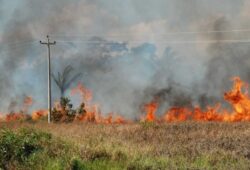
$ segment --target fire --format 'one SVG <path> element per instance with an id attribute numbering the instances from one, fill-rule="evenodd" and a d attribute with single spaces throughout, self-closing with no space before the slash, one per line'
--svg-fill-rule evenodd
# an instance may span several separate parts
<path id="1" fill-rule="evenodd" d="M 34 121 L 41 119 L 43 117 L 47 116 L 48 114 L 48 110 L 36 110 L 38 111 L 34 111 L 32 114 L 32 120 L 36 120 Z"/>
<path id="2" fill-rule="evenodd" d="M 71 94 L 74 95 L 80 93 L 82 100 L 83 105 L 81 111 L 76 118 L 76 121 L 89 122 L 100 123 L 109 124 L 113 123 L 122 124 L 128 122 L 121 116 L 114 118 L 113 113 L 108 114 L 108 116 L 103 116 L 101 112 L 100 108 L 98 104 L 93 104 L 92 101 L 93 96 L 92 91 L 88 89 L 81 84 L 78 84 L 78 85 L 76 88 L 72 89 Z"/>
<path id="3" fill-rule="evenodd" d="M 154 102 L 149 103 L 144 106 L 144 108 L 147 114 L 146 115 L 145 121 L 152 122 L 156 120 L 156 118 L 155 114 L 157 110 L 158 106 L 158 103 L 156 101 L 152 101 Z"/>
<path id="4" fill-rule="evenodd" d="M 119 116 L 117 117 L 116 118 L 113 123 L 117 124 L 121 124 L 130 123 L 121 116 Z"/>
<path id="5" fill-rule="evenodd" d="M 174 122 L 190 120 L 199 121 L 224 121 L 229 122 L 246 121 L 250 121 L 250 99 L 248 95 L 248 84 L 241 81 L 242 80 L 238 77 L 234 77 L 233 79 L 234 83 L 233 88 L 228 92 L 224 94 L 224 99 L 231 104 L 234 111 L 230 113 L 230 112 L 224 109 L 222 109 L 220 103 L 213 107 L 209 106 L 208 106 L 206 110 L 204 112 L 200 107 L 196 107 L 192 109 L 183 107 L 173 107 L 166 111 L 165 115 L 163 116 L 162 121 L 167 122 Z M 156 119 L 154 114 L 157 110 L 158 109 L 158 105 L 153 102 L 149 104 L 144 105 L 147 111 L 147 114 L 145 120 L 148 121 L 155 121 Z"/>
<path id="6" fill-rule="evenodd" d="M 174 107 L 172 108 L 166 112 L 165 117 L 164 115 L 164 120 L 168 122 L 175 121 L 183 121 L 188 120 L 188 119 L 191 115 L 191 111 L 188 109 L 186 108 Z"/>
<path id="7" fill-rule="evenodd" d="M 23 98 L 23 103 L 21 111 L 16 112 L 12 112 L 5 115 L 4 116 L 2 115 L 0 119 L 2 120 L 0 121 L 12 122 L 10 121 L 15 121 L 26 120 L 30 118 L 31 117 L 27 114 L 29 107 L 33 104 L 33 100 L 31 96 L 25 96 L 24 100 Z"/>
<path id="8" fill-rule="evenodd" d="M 82 99 L 82 101 L 88 102 L 92 100 L 92 91 L 86 88 L 80 83 L 79 83 L 77 87 L 71 90 L 71 94 L 74 95 L 78 93 L 79 92 L 80 92 Z"/>
<path id="9" fill-rule="evenodd" d="M 233 106 L 234 112 L 231 116 L 230 119 L 232 121 L 250 121 L 250 99 L 248 95 L 248 84 L 241 81 L 239 77 L 235 77 L 233 80 L 234 80 L 234 85 L 232 90 L 224 94 L 224 98 Z M 242 89 L 244 87 L 245 87 L 245 91 L 243 94 Z"/>
<path id="10" fill-rule="evenodd" d="M 232 112 L 222 108 L 220 102 L 213 107 L 209 106 L 204 110 L 197 106 L 193 108 L 191 107 L 176 107 L 174 106 L 169 109 L 165 111 L 162 117 L 157 117 L 156 113 L 160 105 L 157 100 L 153 100 L 151 103 L 145 104 L 143 108 L 146 114 L 141 120 L 148 122 L 179 122 L 191 120 L 194 121 L 210 121 L 227 122 L 250 121 L 250 98 L 248 92 L 248 84 L 244 82 L 238 77 L 235 77 L 232 79 L 234 83 L 232 89 L 224 94 L 224 98 L 232 107 Z M 105 116 L 102 113 L 99 104 L 94 103 L 92 102 L 93 96 L 92 91 L 88 89 L 84 86 L 82 84 L 78 84 L 76 88 L 72 89 L 71 94 L 74 95 L 79 94 L 82 99 L 82 103 L 80 107 L 76 112 L 76 116 L 72 118 L 73 121 L 88 122 L 107 124 L 123 124 L 133 122 L 128 120 L 127 120 L 121 116 L 118 116 L 118 114 L 110 113 Z M 23 101 L 23 109 L 19 112 L 15 112 L 4 115 L 5 114 L 0 114 L 0 121 L 5 121 L 7 122 L 19 120 L 27 120 L 28 118 L 32 118 L 32 120 L 39 120 L 43 117 L 47 117 L 48 111 L 45 109 L 37 110 L 32 112 L 31 117 L 26 114 L 29 107 L 32 105 L 33 101 L 32 97 L 27 96 Z M 54 108 L 59 111 L 65 116 L 67 107 L 73 107 L 68 105 L 64 107 L 61 106 L 60 102 L 55 102 Z"/>
<path id="11" fill-rule="evenodd" d="M 14 121 L 25 120 L 28 118 L 28 115 L 23 113 L 10 113 L 5 116 L 5 121 L 8 122 Z"/>

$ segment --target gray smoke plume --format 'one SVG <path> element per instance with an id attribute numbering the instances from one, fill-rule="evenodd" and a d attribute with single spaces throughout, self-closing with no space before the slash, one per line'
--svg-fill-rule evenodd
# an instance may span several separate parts
<path id="1" fill-rule="evenodd" d="M 3 33 L 1 34 L 1 42 L 9 42 L 13 44 L 1 47 L 1 53 L 0 96 L 8 103 L 22 94 L 33 95 L 36 99 L 36 107 L 46 107 L 47 74 L 46 47 L 38 45 L 39 40 L 48 34 L 52 34 L 52 39 L 57 41 L 57 45 L 52 47 L 52 72 L 61 72 L 67 65 L 71 65 L 77 73 L 82 73 L 81 82 L 93 91 L 94 101 L 99 103 L 103 113 L 114 112 L 131 117 L 136 117 L 141 114 L 143 105 L 153 100 L 157 100 L 161 106 L 158 114 L 162 113 L 171 106 L 182 106 L 191 107 L 198 102 L 202 108 L 222 100 L 223 92 L 231 87 L 230 77 L 239 76 L 244 80 L 250 82 L 250 61 L 248 44 L 229 44 L 221 43 L 221 40 L 248 37 L 247 33 L 236 34 L 219 32 L 206 35 L 206 39 L 219 41 L 208 46 L 202 53 L 207 59 L 197 57 L 193 52 L 197 48 L 194 44 L 189 50 L 190 45 L 165 45 L 163 54 L 158 54 L 158 45 L 144 41 L 135 45 L 127 42 L 106 39 L 100 36 L 113 30 L 120 30 L 125 25 L 131 25 L 145 17 L 144 23 L 157 19 L 162 19 L 161 15 L 177 30 L 188 30 L 187 25 L 192 26 L 209 18 L 212 13 L 219 10 L 210 3 L 200 2 L 192 0 L 192 3 L 184 1 L 172 1 L 174 8 L 169 10 L 163 9 L 171 2 L 167 1 L 152 2 L 146 6 L 138 1 L 129 3 L 125 8 L 119 8 L 125 15 L 120 18 L 113 15 L 109 15 L 107 11 L 101 10 L 100 6 L 95 6 L 95 2 L 105 6 L 111 6 L 110 2 L 102 2 L 95 0 L 73 1 L 61 0 L 39 1 L 25 0 L 23 4 L 13 12 L 11 17 L 4 25 Z M 207 29 L 216 31 L 233 29 L 231 21 L 227 21 L 227 17 L 215 17 L 214 21 L 209 20 Z M 61 93 L 53 83 L 53 99 L 57 100 Z M 98 35 L 89 39 L 80 36 L 72 37 L 66 35 L 79 35 L 93 34 Z M 198 63 L 204 65 L 205 74 L 198 68 L 192 72 Z M 230 1 L 231 5 L 238 9 L 235 1 Z M 28 67 L 29 72 L 21 71 L 23 67 Z M 115 9 L 108 7 L 109 12 L 117 12 Z M 8 107 L 7 103 L 1 103 L 0 105 Z M 141 29 L 147 29 L 142 26 L 147 25 L 142 23 Z M 83 43 L 87 40 L 94 43 Z M 15 101 L 10 105 L 14 107 Z M 76 81 L 71 87 L 76 86 Z M 68 90 L 65 95 L 70 95 Z M 117 2 L 112 2 L 117 6 Z M 149 11 L 146 15 L 144 11 Z"/>

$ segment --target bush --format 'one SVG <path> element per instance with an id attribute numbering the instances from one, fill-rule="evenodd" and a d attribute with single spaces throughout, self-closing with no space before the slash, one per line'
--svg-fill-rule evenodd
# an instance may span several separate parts
<path id="1" fill-rule="evenodd" d="M 71 163 L 71 170 L 87 170 L 87 169 L 81 160 L 77 159 L 73 159 Z"/>
<path id="2" fill-rule="evenodd" d="M 0 132 L 0 168 L 4 169 L 8 169 L 11 165 L 12 164 L 18 163 L 22 164 L 33 154 L 43 149 L 44 145 L 49 142 L 50 138 L 51 140 L 51 135 L 47 133 L 41 132 L 37 132 L 33 130 L 23 129 L 18 132 L 11 131 L 6 129 L 5 129 Z"/>
<path id="3" fill-rule="evenodd" d="M 66 97 L 62 97 L 60 100 L 60 105 L 57 107 L 53 108 L 51 117 L 54 122 L 71 122 L 75 120 L 77 116 L 78 115 L 86 113 L 85 108 L 85 106 L 83 102 L 77 110 L 73 109 L 73 105 L 70 103 L 70 99 Z"/>

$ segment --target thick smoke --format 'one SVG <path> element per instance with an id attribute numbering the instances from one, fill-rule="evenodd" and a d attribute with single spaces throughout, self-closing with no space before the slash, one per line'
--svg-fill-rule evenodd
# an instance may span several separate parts
<path id="1" fill-rule="evenodd" d="M 206 35 L 206 39 L 219 41 L 208 46 L 202 55 L 207 57 L 200 59 L 191 52 L 184 52 L 188 48 L 184 45 L 178 46 L 165 45 L 163 54 L 157 54 L 158 47 L 155 43 L 143 42 L 132 46 L 129 41 L 127 43 L 106 39 L 101 36 L 93 37 L 87 40 L 94 43 L 85 44 L 86 38 L 77 35 L 88 35 L 88 33 L 99 35 L 104 35 L 114 29 L 118 30 L 126 24 L 133 24 L 132 17 L 127 21 L 120 20 L 94 4 L 98 1 L 80 1 L 52 0 L 47 3 L 43 1 L 26 0 L 22 7 L 18 7 L 4 26 L 1 41 L 6 42 L 17 43 L 2 48 L 4 52 L 1 55 L 0 96 L 6 98 L 6 102 L 11 103 L 11 108 L 16 106 L 16 102 L 9 102 L 24 94 L 35 96 L 37 107 L 45 107 L 47 82 L 46 47 L 39 45 L 38 41 L 47 34 L 52 34 L 52 39 L 57 41 L 57 45 L 52 47 L 52 65 L 54 73 L 63 70 L 67 65 L 71 65 L 77 73 L 83 73 L 80 81 L 94 92 L 94 101 L 99 104 L 104 113 L 115 112 L 126 116 L 135 117 L 142 113 L 142 105 L 156 99 L 161 105 L 159 113 L 163 113 L 170 106 L 184 106 L 191 107 L 198 103 L 203 107 L 221 100 L 224 91 L 231 86 L 230 77 L 238 75 L 246 81 L 250 81 L 250 61 L 248 44 L 229 44 L 221 43 L 221 40 L 243 38 L 247 35 L 232 35 L 232 33 L 223 33 L 219 32 Z M 209 10 L 200 10 L 206 7 L 202 2 L 200 6 L 198 2 L 188 3 L 188 9 L 186 3 L 179 1 L 174 3 L 180 14 L 176 16 L 175 11 L 164 13 L 165 17 L 169 16 L 170 23 L 181 30 L 187 29 L 187 24 L 194 25 L 205 18 L 198 17 L 210 17 Z M 224 17 L 218 17 L 208 24 L 207 30 L 231 30 L 231 23 Z M 136 3 L 130 3 L 137 20 L 141 19 L 145 10 Z M 190 71 L 197 65 L 197 61 L 204 65 L 205 75 L 198 69 L 199 73 L 194 74 Z M 53 83 L 53 100 L 59 99 L 59 91 Z M 28 73 L 24 72 L 25 78 L 19 75 L 24 66 L 28 68 Z M 146 13 L 146 21 L 158 18 L 162 12 L 150 18 Z M 201 16 L 193 12 L 193 8 L 199 9 L 197 13 L 206 12 Z M 75 37 L 67 37 L 67 35 L 76 35 Z M 203 79 L 196 78 L 199 74 Z M 164 0 L 162 6 L 166 5 Z M 193 49 L 198 48 L 192 45 Z M 68 90 L 67 95 L 71 96 Z M 1 103 L 7 107 L 6 103 Z"/>

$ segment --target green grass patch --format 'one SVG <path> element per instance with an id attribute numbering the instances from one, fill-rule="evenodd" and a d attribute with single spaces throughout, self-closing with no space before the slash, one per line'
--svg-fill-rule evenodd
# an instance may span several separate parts
<path id="1" fill-rule="evenodd" d="M 195 155 L 187 156 L 186 152 L 181 150 L 175 155 L 156 155 L 148 153 L 130 152 L 125 148 L 120 147 L 117 145 L 110 145 L 113 147 L 106 147 L 103 145 L 98 144 L 99 147 L 90 147 L 78 146 L 77 144 L 54 137 L 49 133 L 33 129 L 28 129 L 12 130 L 5 128 L 0 131 L 0 169 L 18 169 L 29 170 L 33 169 L 58 170 L 70 169 L 75 170 L 121 170 L 125 169 L 130 170 L 153 170 L 176 169 L 222 169 L 250 169 L 250 162 L 248 158 L 241 156 L 237 156 L 230 152 L 226 152 L 223 150 L 218 150 Z M 141 124 L 147 129 L 156 126 L 153 124 Z"/>

